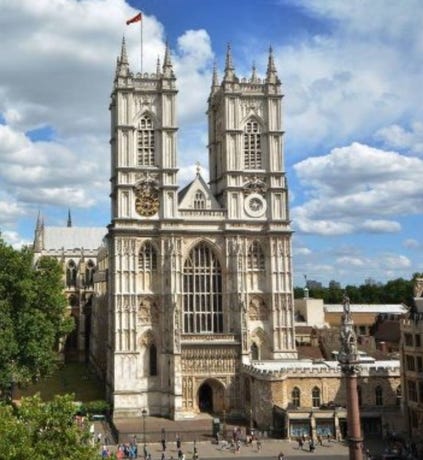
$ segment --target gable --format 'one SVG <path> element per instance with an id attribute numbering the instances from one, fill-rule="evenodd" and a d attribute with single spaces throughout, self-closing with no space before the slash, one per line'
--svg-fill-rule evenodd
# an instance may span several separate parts
<path id="1" fill-rule="evenodd" d="M 212 194 L 208 186 L 202 178 L 201 175 L 197 174 L 196 178 L 189 184 L 183 189 L 183 193 L 180 194 L 180 198 L 179 209 L 220 209 L 220 205 Z"/>

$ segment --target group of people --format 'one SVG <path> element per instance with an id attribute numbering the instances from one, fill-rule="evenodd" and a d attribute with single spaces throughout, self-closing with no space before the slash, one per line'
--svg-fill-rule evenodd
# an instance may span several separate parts
<path id="1" fill-rule="evenodd" d="M 305 436 L 301 436 L 297 438 L 298 446 L 298 448 L 303 451 L 305 446 L 308 441 L 308 449 L 312 454 L 315 450 L 316 446 L 315 441 L 311 438 L 307 441 L 306 437 Z"/>

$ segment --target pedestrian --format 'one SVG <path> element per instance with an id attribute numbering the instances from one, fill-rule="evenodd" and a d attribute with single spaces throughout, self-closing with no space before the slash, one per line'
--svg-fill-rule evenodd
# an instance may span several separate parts
<path id="1" fill-rule="evenodd" d="M 179 435 L 177 435 L 176 438 L 176 446 L 179 451 L 181 447 L 181 440 Z"/>
<path id="2" fill-rule="evenodd" d="M 259 440 L 258 439 L 256 443 L 257 447 L 257 450 L 258 452 L 261 451 L 262 445 L 261 441 Z"/>
<path id="3" fill-rule="evenodd" d="M 315 445 L 313 439 L 310 439 L 309 444 L 309 450 L 312 454 L 313 453 L 315 449 Z"/>
<path id="4" fill-rule="evenodd" d="M 161 455 L 161 460 L 166 460 L 165 454 L 163 451 Z"/>
<path id="5" fill-rule="evenodd" d="M 166 440 L 164 439 L 161 440 L 162 448 L 163 452 L 167 451 L 166 450 Z"/>
<path id="6" fill-rule="evenodd" d="M 283 452 L 280 452 L 278 456 L 278 460 L 285 460 L 285 457 Z"/>
<path id="7" fill-rule="evenodd" d="M 298 437 L 297 442 L 298 440 L 298 447 L 301 451 L 303 448 L 303 441 L 302 437 Z"/>

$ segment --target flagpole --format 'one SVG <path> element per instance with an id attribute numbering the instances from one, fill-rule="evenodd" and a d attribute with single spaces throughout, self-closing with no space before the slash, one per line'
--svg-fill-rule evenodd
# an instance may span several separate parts
<path id="1" fill-rule="evenodd" d="M 141 17 L 140 26 L 141 44 L 141 61 L 140 65 L 141 77 L 143 73 L 143 24 L 144 20 L 142 12 L 140 10 Z"/>

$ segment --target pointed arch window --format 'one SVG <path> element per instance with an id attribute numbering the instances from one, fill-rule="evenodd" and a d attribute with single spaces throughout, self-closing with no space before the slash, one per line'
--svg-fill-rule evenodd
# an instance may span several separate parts
<path id="1" fill-rule="evenodd" d="M 244 128 L 244 167 L 247 169 L 261 169 L 262 167 L 261 137 L 261 131 L 260 126 L 258 122 L 254 120 L 249 120 L 246 124 Z"/>
<path id="2" fill-rule="evenodd" d="M 320 390 L 318 387 L 314 387 L 312 390 L 312 407 L 317 408 L 315 407 L 320 407 L 321 403 L 321 396 Z"/>
<path id="3" fill-rule="evenodd" d="M 265 259 L 262 247 L 258 241 L 253 241 L 249 247 L 247 255 L 247 266 L 248 270 L 255 271 L 263 271 L 265 268 Z"/>
<path id="4" fill-rule="evenodd" d="M 299 408 L 301 404 L 301 393 L 299 388 L 298 387 L 294 387 L 291 394 L 291 398 L 292 404 L 295 408 Z"/>
<path id="5" fill-rule="evenodd" d="M 94 277 L 95 265 L 93 261 L 89 260 L 86 265 L 85 274 L 85 285 L 88 289 L 89 288 L 94 286 Z"/>
<path id="6" fill-rule="evenodd" d="M 209 246 L 204 243 L 200 243 L 191 250 L 184 264 L 183 271 L 183 331 L 186 333 L 219 333 L 223 331 L 222 290 L 221 268 L 217 258 Z"/>
<path id="7" fill-rule="evenodd" d="M 137 132 L 137 160 L 138 166 L 154 166 L 155 162 L 154 154 L 155 150 L 155 146 L 154 129 L 153 122 L 150 116 L 144 114 L 139 121 Z"/>
<path id="8" fill-rule="evenodd" d="M 75 262 L 72 260 L 70 260 L 67 265 L 66 272 L 66 284 L 68 288 L 75 287 L 76 287 L 77 273 L 77 268 Z"/>
<path id="9" fill-rule="evenodd" d="M 152 343 L 149 348 L 149 375 L 152 376 L 156 376 L 158 375 L 157 362 L 157 351 L 156 344 Z"/>
<path id="10" fill-rule="evenodd" d="M 258 345 L 254 342 L 253 342 L 250 349 L 251 353 L 251 358 L 254 362 L 254 360 L 258 360 L 260 359 L 259 354 L 259 349 Z"/>
<path id="11" fill-rule="evenodd" d="M 206 199 L 204 193 L 200 190 L 199 190 L 195 193 L 194 200 L 194 209 L 205 209 L 206 207 Z"/>
<path id="12" fill-rule="evenodd" d="M 153 271 L 157 270 L 157 252 L 155 248 L 151 242 L 145 242 L 141 247 L 139 254 L 139 269 L 142 273 L 142 271 Z"/>
<path id="13" fill-rule="evenodd" d="M 375 401 L 377 406 L 382 406 L 383 404 L 383 391 L 382 387 L 378 385 L 375 389 Z"/>

